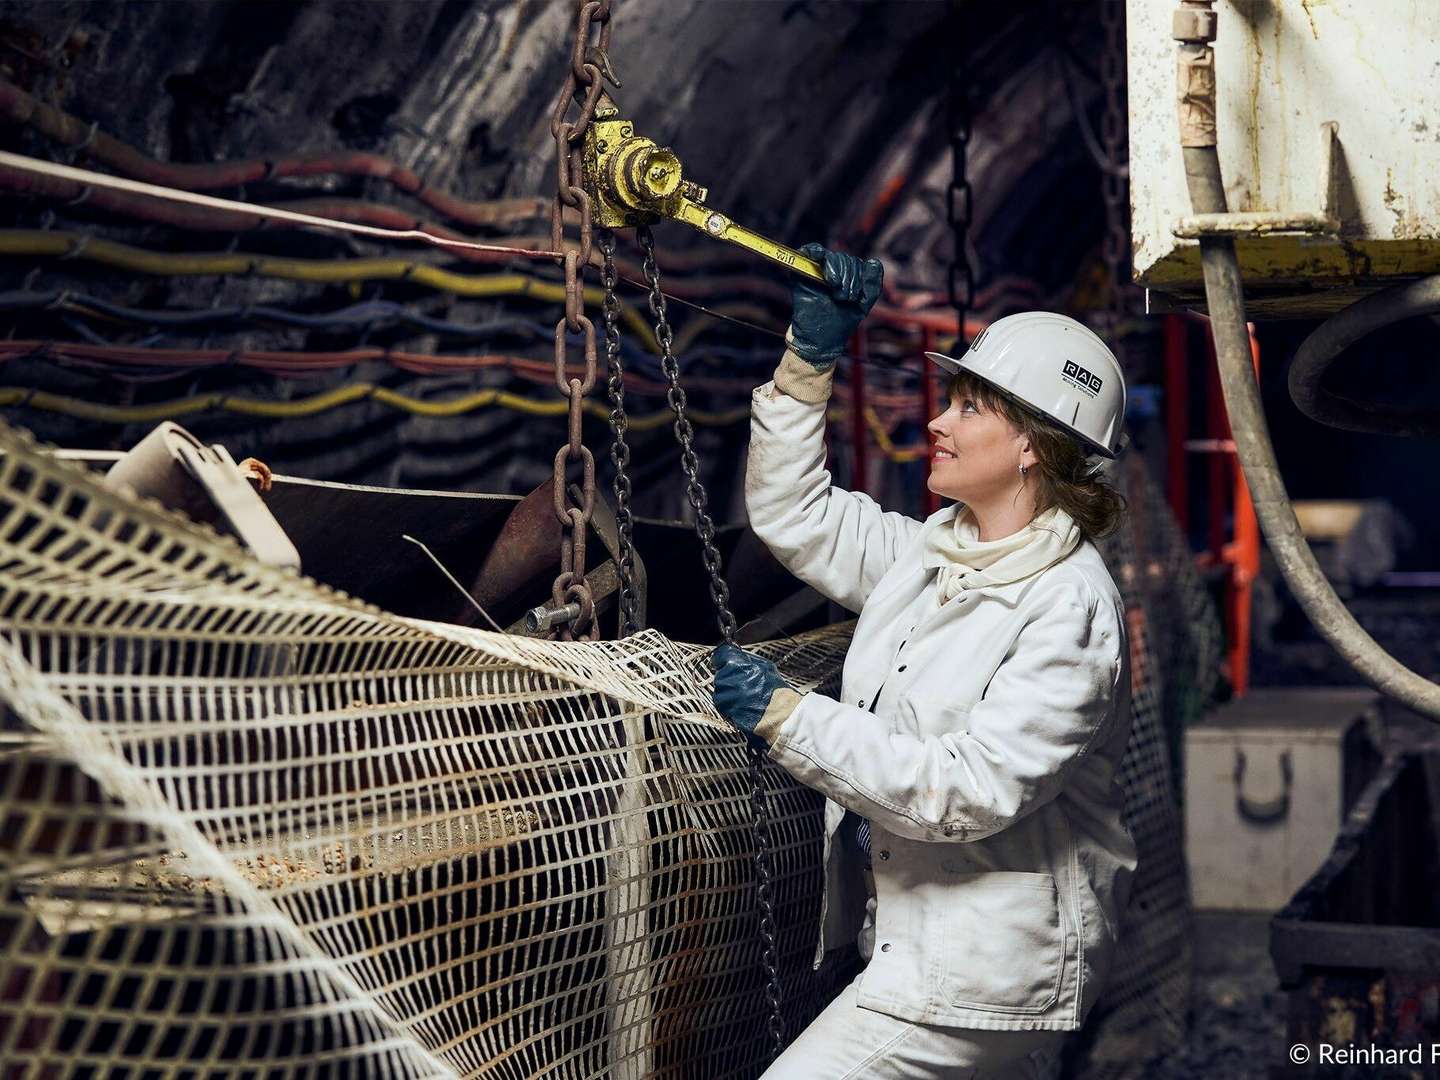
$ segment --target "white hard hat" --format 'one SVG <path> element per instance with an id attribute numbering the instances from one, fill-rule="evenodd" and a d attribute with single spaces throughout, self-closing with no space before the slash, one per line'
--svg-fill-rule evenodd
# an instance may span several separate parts
<path id="1" fill-rule="evenodd" d="M 1113 459 L 1122 446 L 1126 391 L 1120 363 L 1098 335 L 1077 321 L 1059 313 L 1036 311 L 1015 314 L 998 319 L 981 332 L 958 359 L 934 352 L 925 355 L 950 374 L 967 371 L 1078 437 L 1088 451 Z"/>

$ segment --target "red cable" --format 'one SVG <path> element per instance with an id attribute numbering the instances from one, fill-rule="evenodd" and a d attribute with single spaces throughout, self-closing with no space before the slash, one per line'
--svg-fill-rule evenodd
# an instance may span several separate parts
<path id="1" fill-rule="evenodd" d="M 187 370 L 232 366 L 246 367 L 282 377 L 300 377 L 343 368 L 364 362 L 385 361 L 403 371 L 426 375 L 454 373 L 504 367 L 531 381 L 553 384 L 555 376 L 552 362 L 498 354 L 464 355 L 436 355 L 373 347 L 340 351 L 316 352 L 234 349 L 155 348 L 132 346 L 109 346 L 42 340 L 0 341 L 0 362 L 32 356 L 102 368 L 157 367 Z M 734 392 L 743 383 L 748 390 L 748 381 L 700 376 L 686 380 L 691 387 Z M 627 372 L 626 386 L 640 392 L 664 397 L 666 384 Z M 569 365 L 566 371 L 583 378 L 583 365 Z"/>
<path id="2" fill-rule="evenodd" d="M 418 174 L 379 155 L 347 151 L 199 164 L 160 162 L 135 148 L 30 95 L 8 81 L 0 80 L 0 115 L 28 125 L 66 146 L 83 148 L 84 153 L 133 179 L 190 190 L 208 190 L 282 178 L 339 175 L 369 177 L 384 180 L 450 219 L 472 226 L 495 226 L 534 216 L 535 204 L 547 211 L 551 200 L 532 197 L 481 202 L 466 200 L 426 186 Z"/>
<path id="3" fill-rule="evenodd" d="M 111 190 L 68 179 L 0 166 L 0 187 L 39 197 L 65 200 L 68 206 L 83 204 L 119 214 L 176 227 L 203 231 L 232 232 L 294 228 L 302 226 L 246 213 L 188 205 L 149 196 Z M 394 208 L 350 199 L 308 199 L 277 204 L 273 208 L 337 220 L 400 230 L 417 230 L 446 239 L 470 241 L 470 237 L 442 226 L 426 222 Z M 492 264 L 505 263 L 516 257 L 514 253 L 470 248 L 448 248 L 448 253 L 470 261 Z M 535 239 L 518 238 L 516 246 L 534 242 L 537 247 L 548 247 L 549 237 Z"/>

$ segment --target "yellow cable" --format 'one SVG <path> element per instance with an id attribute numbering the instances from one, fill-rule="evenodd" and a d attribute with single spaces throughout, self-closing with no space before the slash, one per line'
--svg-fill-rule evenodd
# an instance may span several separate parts
<path id="1" fill-rule="evenodd" d="M 886 458 L 897 463 L 910 463 L 920 460 L 928 453 L 928 449 L 901 449 L 895 446 L 874 408 L 866 405 L 863 413 L 863 417 L 878 448 Z M 850 418 L 850 413 L 847 408 L 838 407 L 827 410 L 827 422 L 838 423 L 847 422 Z"/>
<path id="2" fill-rule="evenodd" d="M 900 449 L 895 446 L 878 415 L 872 407 L 865 406 L 863 412 L 864 419 L 878 447 L 887 458 L 898 463 L 905 463 L 917 461 L 924 457 L 929 450 L 923 449 Z"/>
<path id="3" fill-rule="evenodd" d="M 493 388 L 439 401 L 420 400 L 368 382 L 342 386 L 305 398 L 271 402 L 217 392 L 142 405 L 116 406 L 20 387 L 0 387 L 0 407 L 20 405 L 83 419 L 109 423 L 154 423 L 218 409 L 242 415 L 282 419 L 304 418 L 357 401 L 372 400 L 413 414 L 430 417 L 451 417 L 495 405 L 532 416 L 547 417 L 564 415 L 569 407 L 563 400 L 540 401 Z M 874 409 L 866 407 L 864 417 L 878 448 L 887 458 L 898 463 L 914 462 L 924 456 L 924 450 L 903 450 L 895 447 Z M 718 412 L 690 408 L 687 413 L 692 422 L 705 426 L 726 426 L 745 421 L 751 415 L 748 407 Z M 673 413 L 666 410 L 628 417 L 628 428 L 637 431 L 648 431 L 673 422 Z M 587 414 L 608 423 L 610 411 L 596 401 L 585 401 L 582 406 Z M 826 418 L 835 423 L 849 419 L 844 409 L 831 409 Z"/>
<path id="4" fill-rule="evenodd" d="M 83 419 L 112 423 L 152 423 L 217 409 L 238 414 L 270 418 L 304 418 L 357 401 L 372 400 L 419 416 L 451 417 L 494 405 L 535 416 L 563 416 L 569 409 L 565 401 L 539 401 L 493 388 L 454 398 L 429 402 L 369 383 L 350 384 L 304 398 L 282 401 L 267 401 L 221 393 L 212 393 L 148 404 L 125 406 L 111 405 L 20 387 L 0 387 L 0 407 L 21 405 Z M 686 413 L 694 423 L 706 426 L 725 426 L 749 419 L 749 407 L 719 412 L 691 409 Z M 673 422 L 673 414 L 667 410 L 627 418 L 630 430 L 647 431 Z M 602 421 L 609 421 L 609 410 L 597 402 L 585 401 L 583 410 Z"/>
<path id="5" fill-rule="evenodd" d="M 741 302 L 711 305 L 705 309 L 714 315 L 733 318 L 764 326 L 773 320 L 774 313 L 760 305 Z M 689 319 L 676 335 L 672 344 L 672 351 L 677 357 L 687 355 L 698 337 L 715 326 L 709 319 Z"/>
<path id="6" fill-rule="evenodd" d="M 562 305 L 565 299 L 564 286 L 520 274 L 467 275 L 404 259 L 313 260 L 234 253 L 175 254 L 145 250 L 76 233 L 36 230 L 0 230 L 0 254 L 86 259 L 139 273 L 158 275 L 253 275 L 309 282 L 340 283 L 370 280 L 405 280 L 465 297 L 525 296 Z M 660 352 L 652 329 L 634 306 L 620 301 L 621 315 L 628 327 L 652 353 Z M 598 308 L 604 301 L 603 289 L 592 285 L 584 289 L 585 302 Z"/>

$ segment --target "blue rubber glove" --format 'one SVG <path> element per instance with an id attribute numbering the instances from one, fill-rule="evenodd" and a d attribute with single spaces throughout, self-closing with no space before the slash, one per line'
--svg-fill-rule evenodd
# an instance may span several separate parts
<path id="1" fill-rule="evenodd" d="M 792 292 L 793 299 L 790 348 L 819 371 L 828 370 L 843 352 L 849 340 L 881 294 L 884 269 L 879 259 L 862 260 L 855 256 L 826 250 L 820 243 L 811 242 L 802 246 L 799 252 L 823 264 L 826 285 L 822 286 L 807 278 L 798 278 Z"/>
<path id="2" fill-rule="evenodd" d="M 764 751 L 769 745 L 755 732 L 775 690 L 788 686 L 773 663 L 729 643 L 719 645 L 711 657 L 715 672 L 713 696 L 717 711 L 744 733 L 751 746 Z"/>

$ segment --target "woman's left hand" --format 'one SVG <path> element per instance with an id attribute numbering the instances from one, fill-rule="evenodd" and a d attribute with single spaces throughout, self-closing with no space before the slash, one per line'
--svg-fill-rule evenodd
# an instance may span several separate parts
<path id="1" fill-rule="evenodd" d="M 746 735 L 747 741 L 762 751 L 769 748 L 767 740 L 757 731 L 776 690 L 789 687 L 773 663 L 728 642 L 719 646 L 712 655 L 712 665 L 715 671 L 713 698 L 717 711 Z"/>
<path id="2" fill-rule="evenodd" d="M 884 267 L 878 258 L 863 259 L 841 252 L 828 250 L 817 242 L 802 245 L 799 252 L 822 263 L 825 284 L 820 285 L 807 278 L 796 278 L 792 289 L 792 316 L 788 347 L 818 371 L 827 371 L 832 367 L 882 292 Z"/>

